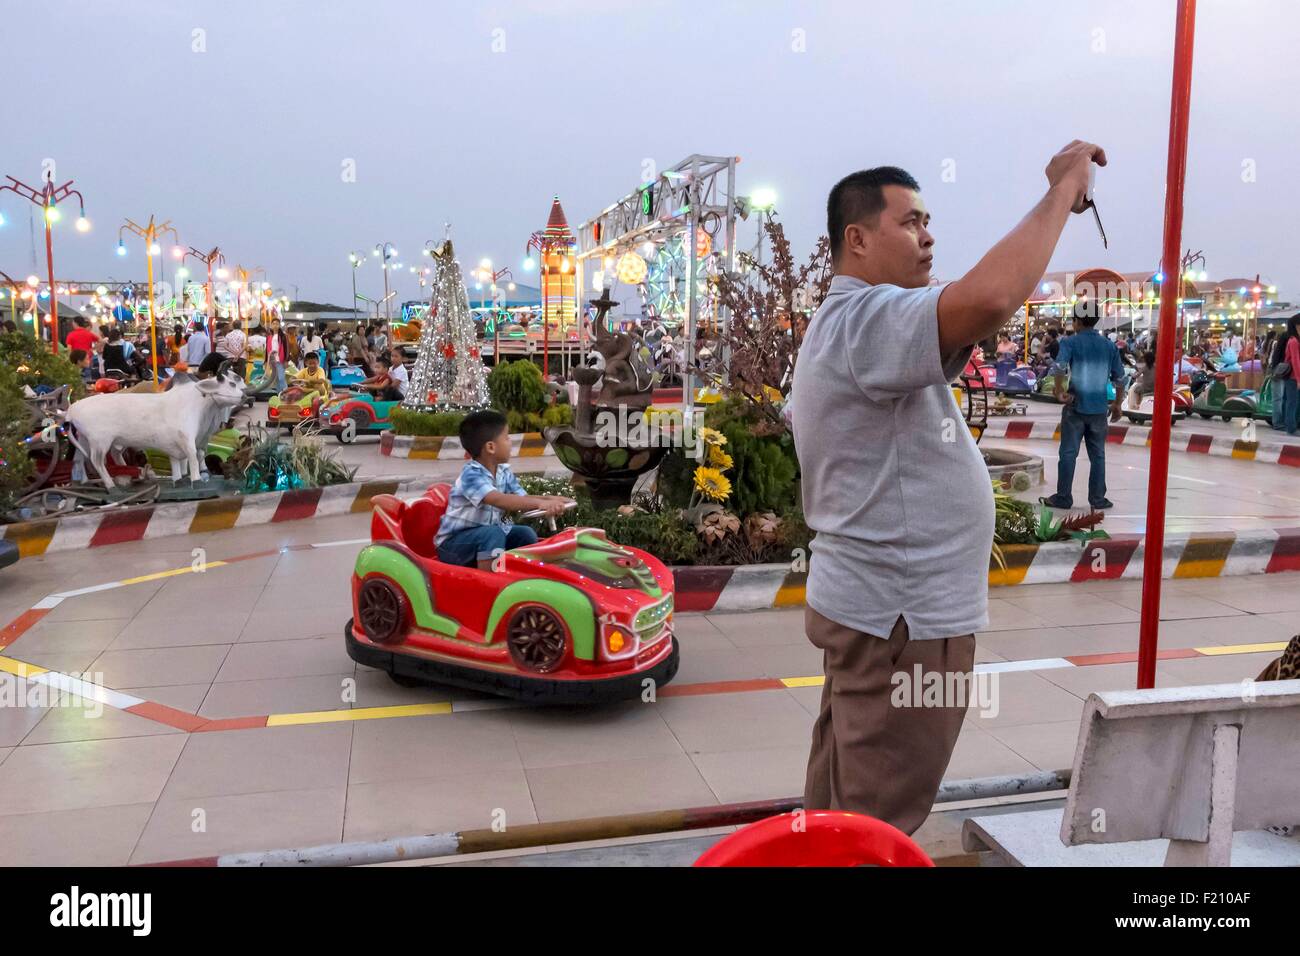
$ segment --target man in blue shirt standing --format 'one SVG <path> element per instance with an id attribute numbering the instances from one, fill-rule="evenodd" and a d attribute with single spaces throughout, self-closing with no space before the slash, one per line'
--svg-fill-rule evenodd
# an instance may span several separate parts
<path id="1" fill-rule="evenodd" d="M 1064 403 L 1061 422 L 1057 493 L 1039 500 L 1050 507 L 1069 510 L 1073 505 L 1072 489 L 1075 467 L 1081 441 L 1086 444 L 1090 466 L 1088 490 L 1089 504 L 1093 510 L 1105 510 L 1114 506 L 1106 496 L 1105 467 L 1105 448 L 1108 432 L 1107 407 L 1110 421 L 1118 421 L 1120 414 L 1120 398 L 1124 391 L 1125 374 L 1117 346 L 1095 330 L 1101 314 L 1095 301 L 1081 298 L 1076 304 L 1074 315 L 1076 334 L 1062 339 L 1054 371 L 1069 371 L 1069 392 L 1064 394 L 1058 376 L 1056 398 Z M 1115 383 L 1114 400 L 1108 399 L 1107 384 Z"/>

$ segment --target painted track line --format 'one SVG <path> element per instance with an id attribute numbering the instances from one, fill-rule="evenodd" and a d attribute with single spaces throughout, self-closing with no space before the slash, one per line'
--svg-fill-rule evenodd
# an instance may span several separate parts
<path id="1" fill-rule="evenodd" d="M 227 718 L 208 718 L 137 697 L 86 680 L 84 676 L 65 674 L 7 656 L 0 656 L 0 672 L 44 684 L 189 733 L 419 716 L 430 716 L 527 707 L 532 705 L 508 699 L 433 702 Z M 0 650 L 17 640 L 63 600 L 151 581 L 161 580 L 274 555 L 369 542 L 369 538 L 290 545 L 51 594 L 0 630 Z M 823 675 L 776 678 L 767 677 L 664 686 L 658 693 L 666 697 L 704 696 L 823 686 Z M 974 673 L 1031 672 L 1137 661 L 1137 652 L 1116 652 L 977 664 Z M 1287 641 L 1232 645 L 1163 649 L 1156 656 L 1162 660 L 1283 651 Z M 1211 555 L 1192 563 L 1215 563 L 1220 570 L 1227 557 Z M 790 589 L 784 573 L 773 577 L 778 587 Z M 1187 554 L 1182 563 L 1199 556 Z"/>

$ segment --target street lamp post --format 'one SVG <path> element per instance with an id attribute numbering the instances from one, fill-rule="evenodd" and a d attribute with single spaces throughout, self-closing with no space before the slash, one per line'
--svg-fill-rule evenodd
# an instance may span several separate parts
<path id="1" fill-rule="evenodd" d="M 196 259 L 206 265 L 207 271 L 207 281 L 206 285 L 207 307 L 210 313 L 208 320 L 208 329 L 210 342 L 215 344 L 216 307 L 213 292 L 213 262 L 224 265 L 224 256 L 218 247 L 214 247 L 211 251 L 205 254 L 200 252 L 191 246 L 185 255 Z"/>
<path id="2" fill-rule="evenodd" d="M 351 311 L 353 315 L 354 323 L 358 322 L 356 303 L 358 300 L 358 296 L 356 288 L 356 270 L 367 259 L 364 255 L 357 252 L 349 252 L 349 258 L 352 268 L 352 288 L 353 294 Z"/>
<path id="3" fill-rule="evenodd" d="M 52 224 L 61 217 L 56 204 L 71 195 L 76 195 L 81 210 L 76 223 L 77 230 L 84 232 L 89 229 L 89 221 L 85 218 L 84 199 L 80 192 L 71 188 L 73 181 L 69 181 L 58 187 L 54 186 L 52 173 L 48 173 L 46 181 L 39 191 L 8 175 L 8 184 L 0 184 L 0 191 L 9 190 L 42 208 L 44 220 L 48 278 L 51 298 L 50 309 L 52 348 L 54 352 L 58 352 L 58 333 L 57 292 L 54 274 L 52 254 Z M 39 327 L 36 331 L 39 340 Z"/>
<path id="4" fill-rule="evenodd" d="M 159 387 L 158 368 L 158 355 L 156 345 L 156 331 L 153 268 L 153 258 L 161 252 L 156 240 L 161 233 L 170 232 L 178 244 L 178 235 L 169 221 L 160 225 L 155 223 L 155 218 L 152 214 L 147 225 L 142 227 L 129 219 L 119 230 L 119 254 L 124 254 L 125 247 L 122 238 L 123 231 L 129 231 L 145 239 L 146 248 L 151 355 L 151 363 L 155 388 Z"/>
<path id="5" fill-rule="evenodd" d="M 384 274 L 385 304 L 385 321 L 391 321 L 391 314 L 388 302 L 389 293 L 388 264 L 389 260 L 397 257 L 398 252 L 391 242 L 382 242 L 375 245 L 374 254 L 381 259 L 381 268 Z"/>
<path id="6" fill-rule="evenodd" d="M 495 291 L 497 280 L 506 277 L 513 277 L 508 267 L 493 271 L 490 259 L 484 258 L 472 275 L 488 286 L 488 291 Z M 500 365 L 499 338 L 499 316 L 493 315 L 493 326 L 494 342 L 493 359 L 494 365 Z M 481 298 L 481 307 L 486 308 L 487 290 Z M 543 360 L 544 370 L 542 375 L 546 376 L 545 367 L 547 360 L 547 355 L 544 347 Z"/>

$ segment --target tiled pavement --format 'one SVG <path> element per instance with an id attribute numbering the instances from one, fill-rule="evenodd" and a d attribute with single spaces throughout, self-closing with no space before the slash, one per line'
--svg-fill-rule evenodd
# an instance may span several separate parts
<path id="1" fill-rule="evenodd" d="M 661 698 L 594 709 L 513 709 L 189 734 L 106 706 L 98 717 L 70 706 L 0 707 L 0 864 L 118 864 L 488 826 L 497 818 L 520 823 L 788 796 L 799 793 L 819 686 Z M 356 548 L 342 547 L 286 551 L 210 570 L 67 599 L 4 651 L 9 657 L 57 670 L 99 672 L 108 687 L 210 718 L 476 698 L 470 691 L 398 688 L 382 674 L 355 666 L 343 649 L 341 629 L 349 613 L 348 578 Z M 997 715 L 969 714 L 947 775 L 950 779 L 1065 767 L 1071 763 L 1083 699 L 1094 690 L 1134 687 L 1135 664 L 1105 665 L 1000 673 Z M 189 565 L 196 546 L 214 560 L 290 545 L 364 536 L 365 516 L 341 516 L 27 559 L 1 572 L 0 615 L 5 623 L 51 592 Z M 979 636 L 979 663 L 1135 650 L 1141 585 L 1134 581 L 996 589 L 991 599 L 991 626 Z M 1284 641 L 1299 628 L 1300 594 L 1295 575 L 1166 581 L 1163 648 Z M 802 635 L 802 610 L 678 617 L 683 664 L 674 684 L 819 675 L 821 658 Z M 1157 666 L 1157 685 L 1208 683 L 1253 677 L 1274 654 L 1266 653 L 1165 660 Z M 1250 486 L 1218 491 L 1221 512 L 1239 513 L 1240 496 L 1286 494 L 1259 478 L 1260 466 L 1218 461 Z M 8 677 L 10 692 L 27 693 L 27 682 Z M 1125 489 L 1120 506 L 1139 499 Z"/>
<path id="2" fill-rule="evenodd" d="M 494 812 L 519 823 L 787 796 L 800 791 L 808 738 L 821 689 L 802 687 L 630 703 L 596 709 L 522 709 L 190 734 L 108 707 L 96 718 L 79 707 L 0 708 L 0 863 L 143 863 L 245 849 L 364 839 L 491 825 Z M 211 718 L 471 698 L 468 692 L 404 689 L 347 659 L 338 630 L 347 614 L 346 580 L 353 552 L 340 548 L 284 554 L 113 592 L 70 599 L 6 650 L 12 657 L 46 666 L 102 672 L 106 685 Z M 997 716 L 969 715 L 947 776 L 956 778 L 1069 766 L 1083 698 L 1093 690 L 1134 685 L 1133 664 L 1001 674 Z M 991 629 L 980 636 L 979 662 L 1130 650 L 1136 645 L 1138 585 L 1110 583 L 1024 588 L 993 599 Z M 682 665 L 677 684 L 820 674 L 819 654 L 802 637 L 801 610 L 680 617 Z M 1171 606 L 1194 601 L 1196 616 L 1166 624 L 1163 641 L 1172 646 L 1283 640 L 1295 630 L 1297 603 L 1289 576 L 1256 583 L 1227 579 L 1168 583 Z M 1164 661 L 1157 667 L 1160 685 L 1198 683 L 1254 676 L 1271 654 Z M 343 681 L 356 679 L 356 704 L 342 701 Z"/>

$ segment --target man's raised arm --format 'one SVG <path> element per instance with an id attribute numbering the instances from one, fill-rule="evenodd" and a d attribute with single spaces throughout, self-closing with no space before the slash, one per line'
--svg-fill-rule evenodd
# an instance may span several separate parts
<path id="1" fill-rule="evenodd" d="M 1106 153 L 1097 145 L 1075 140 L 1055 155 L 1045 169 L 1050 189 L 1025 218 L 960 279 L 946 286 L 938 302 L 939 343 L 941 355 L 948 356 L 997 332 L 1029 296 L 1044 273 L 1070 212 L 1084 212 L 1090 164 L 1106 165 Z"/>

